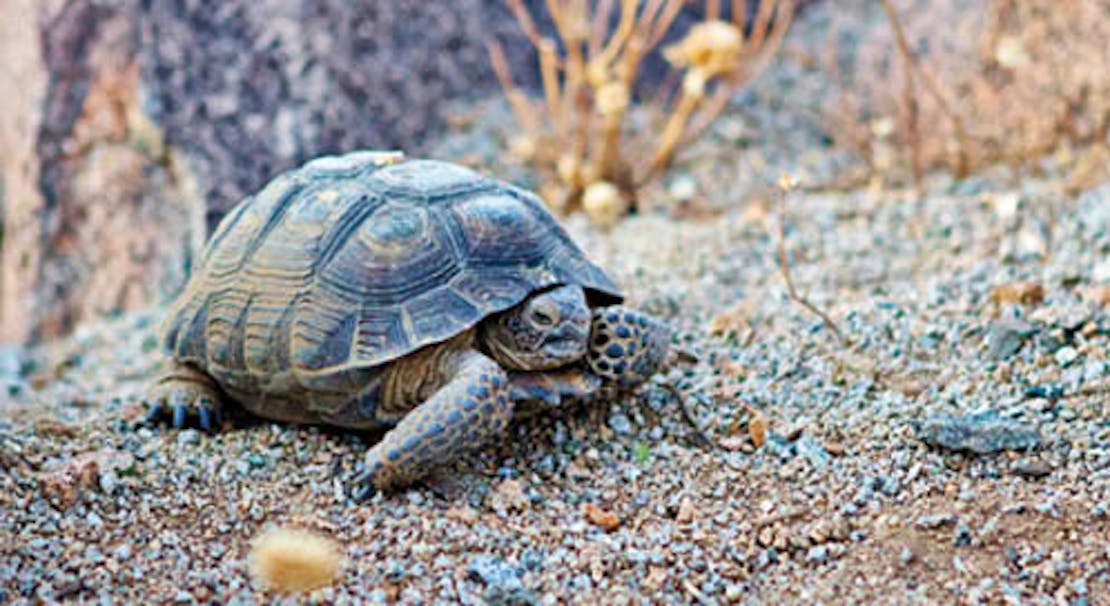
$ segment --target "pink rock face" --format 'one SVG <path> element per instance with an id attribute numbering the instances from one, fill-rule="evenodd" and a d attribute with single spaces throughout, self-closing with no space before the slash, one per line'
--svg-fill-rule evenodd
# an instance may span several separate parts
<path id="1" fill-rule="evenodd" d="M 2 288 L 0 294 L 0 341 L 17 343 L 64 334 L 80 321 L 111 312 L 133 310 L 163 299 L 182 284 L 189 260 L 204 238 L 204 205 L 195 192 L 195 183 L 180 152 L 165 144 L 163 134 L 140 105 L 144 92 L 133 42 L 138 15 L 126 10 L 100 11 L 80 3 L 15 3 L 28 6 L 7 11 L 22 18 L 5 20 L 1 55 L 6 81 L 15 82 L 20 93 L 0 98 L 0 143 L 6 151 L 2 167 L 4 227 Z"/>
<path id="2" fill-rule="evenodd" d="M 44 96 L 47 82 L 42 59 L 36 51 L 37 45 L 36 31 L 25 19 L 4 18 L 0 22 L 0 77 L 14 90 L 22 91 L 17 95 L 0 95 L 0 147 L 6 151 L 0 155 L 0 204 L 0 230 L 3 236 L 0 246 L 0 342 L 22 342 L 29 331 L 31 301 L 26 290 L 32 284 L 39 257 L 36 216 L 42 206 L 42 198 L 38 190 L 39 170 L 35 158 L 35 134 L 41 121 L 41 101 Z M 13 0 L 5 4 L 8 15 L 31 15 L 36 4 L 35 0 Z"/>
<path id="3" fill-rule="evenodd" d="M 207 232 L 230 206 L 281 171 L 322 152 L 366 147 L 401 146 L 411 152 L 422 137 L 441 129 L 447 99 L 495 89 L 483 41 L 491 34 L 502 36 L 508 45 L 523 44 L 523 35 L 504 18 L 508 11 L 501 3 L 458 2 L 431 9 L 424 2 L 229 2 L 219 11 L 186 3 L 9 0 L 2 5 L 6 17 L 0 25 L 0 75 L 13 93 L 0 95 L 0 233 L 0 342 L 17 343 L 64 334 L 82 320 L 161 302 L 180 287 Z M 524 73 L 532 58 L 519 52 L 512 62 Z"/>

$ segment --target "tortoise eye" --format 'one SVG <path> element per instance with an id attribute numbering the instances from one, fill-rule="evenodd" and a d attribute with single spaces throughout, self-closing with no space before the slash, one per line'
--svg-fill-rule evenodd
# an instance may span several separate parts
<path id="1" fill-rule="evenodd" d="M 533 320 L 537 325 L 547 327 L 555 324 L 555 318 L 547 312 L 541 309 L 535 309 L 532 313 Z"/>
<path id="2" fill-rule="evenodd" d="M 532 302 L 530 306 L 530 319 L 536 325 L 542 327 L 551 327 L 558 323 L 560 316 L 558 305 L 552 301 L 541 298 Z"/>

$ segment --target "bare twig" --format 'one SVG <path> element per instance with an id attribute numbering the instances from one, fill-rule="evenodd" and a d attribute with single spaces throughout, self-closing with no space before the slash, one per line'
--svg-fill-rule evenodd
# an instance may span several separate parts
<path id="1" fill-rule="evenodd" d="M 901 102 L 906 113 L 905 119 L 906 141 L 911 163 L 915 187 L 920 190 L 923 179 L 923 162 L 921 152 L 921 144 L 919 118 L 919 107 L 915 94 L 914 77 L 915 73 L 914 64 L 914 55 L 910 49 L 896 12 L 887 0 L 878 0 L 890 20 L 897 48 L 902 61 L 905 81 L 903 86 Z"/>
<path id="2" fill-rule="evenodd" d="M 696 416 L 690 408 L 689 400 L 683 392 L 667 378 L 659 383 L 663 389 L 673 394 L 679 403 L 679 407 L 685 421 L 689 424 L 699 441 L 715 449 L 720 446 L 708 434 L 697 419 Z"/>
<path id="3" fill-rule="evenodd" d="M 954 171 L 956 178 L 961 179 L 967 177 L 970 172 L 970 159 L 971 139 L 963 120 L 951 106 L 946 98 L 941 92 L 938 84 L 929 72 L 918 66 L 918 70 L 926 89 L 934 99 L 942 113 L 948 118 L 952 125 L 957 142 L 957 156 Z"/>
<path id="4" fill-rule="evenodd" d="M 498 41 L 492 40 L 487 43 L 493 69 L 507 99 L 515 118 L 530 135 L 535 136 L 540 130 L 532 104 L 527 97 L 514 83 L 507 60 L 502 47 Z"/>
<path id="5" fill-rule="evenodd" d="M 761 48 L 768 28 L 778 7 L 778 2 L 762 1 L 759 6 L 753 23 L 751 35 L 749 41 L 750 45 L 755 48 Z"/>
<path id="6" fill-rule="evenodd" d="M 591 26 L 591 31 L 588 43 L 588 56 L 592 59 L 598 56 L 603 46 L 608 29 L 613 7 L 614 0 L 599 0 L 595 15 L 593 16 Z"/>
<path id="7" fill-rule="evenodd" d="M 779 233 L 778 252 L 780 268 L 786 285 L 789 297 L 794 301 L 820 318 L 832 332 L 840 344 L 844 346 L 849 345 L 835 322 L 823 311 L 799 293 L 796 289 L 791 276 L 789 260 L 785 244 L 786 238 L 786 228 L 787 200 L 790 191 L 794 188 L 795 184 L 792 177 L 785 176 L 780 180 L 778 189 L 780 203 L 779 222 Z"/>
<path id="8" fill-rule="evenodd" d="M 661 15 L 655 20 L 652 32 L 647 41 L 645 52 L 656 46 L 664 37 L 674 21 L 685 2 L 682 0 L 669 0 L 666 5 Z"/>
<path id="9" fill-rule="evenodd" d="M 608 69 L 622 51 L 635 27 L 637 11 L 637 0 L 622 0 L 620 18 L 616 29 L 608 41 L 604 44 L 600 53 L 595 56 L 591 53 L 591 60 Z"/>
<path id="10" fill-rule="evenodd" d="M 632 166 L 621 141 L 630 99 L 647 53 L 662 42 L 688 0 L 546 0 L 544 5 L 554 24 L 554 34 L 542 33 L 523 0 L 506 0 L 511 12 L 538 51 L 543 102 L 531 103 L 513 82 L 504 52 L 497 43 L 489 43 L 491 62 L 516 117 L 534 139 L 544 138 L 545 150 L 530 157 L 544 175 L 558 176 L 561 183 L 545 185 L 549 202 L 565 210 L 581 207 L 581 197 L 592 184 L 607 183 L 615 186 L 631 207 L 641 186 L 670 166 L 675 154 L 696 139 L 727 106 L 730 95 L 759 73 L 778 49 L 793 14 L 796 0 L 763 0 L 747 34 L 744 1 L 731 1 L 732 23 L 726 23 L 721 0 L 706 0 L 707 21 L 694 27 L 677 47 L 672 65 L 684 76 L 682 93 L 661 103 L 668 115 L 653 152 L 645 155 L 643 165 Z M 620 9 L 619 19 L 613 28 L 614 11 Z"/>
<path id="11" fill-rule="evenodd" d="M 731 20 L 741 31 L 745 31 L 747 19 L 747 0 L 732 0 L 731 7 Z"/>
<path id="12" fill-rule="evenodd" d="M 565 117 L 558 72 L 559 59 L 557 53 L 555 41 L 545 38 L 540 41 L 539 50 L 541 78 L 545 101 L 548 111 L 556 132 L 560 138 L 564 137 L 568 131 Z"/>
<path id="13" fill-rule="evenodd" d="M 541 38 L 529 11 L 522 0 L 506 0 L 507 4 L 526 35 L 535 47 L 539 50 Z"/>
<path id="14" fill-rule="evenodd" d="M 910 112 L 907 136 L 911 149 L 915 183 L 920 186 L 922 167 L 922 160 L 920 156 L 919 108 L 914 95 L 914 76 L 919 77 L 925 89 L 951 124 L 957 141 L 957 155 L 954 172 L 958 179 L 966 177 L 970 170 L 970 157 L 971 139 L 963 120 L 953 108 L 941 90 L 936 80 L 920 65 L 916 56 L 909 47 L 900 19 L 888 0 L 880 0 L 883 10 L 887 13 L 906 74 L 906 81 L 903 93 L 907 111 Z"/>

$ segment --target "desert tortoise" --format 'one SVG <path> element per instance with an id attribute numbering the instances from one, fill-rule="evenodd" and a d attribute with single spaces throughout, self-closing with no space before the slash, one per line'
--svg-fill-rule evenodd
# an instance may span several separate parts
<path id="1" fill-rule="evenodd" d="M 588 396 L 607 386 L 630 387 L 649 379 L 667 357 L 669 335 L 664 325 L 637 311 L 619 305 L 623 298 L 615 284 L 586 257 L 533 194 L 450 163 L 426 160 L 403 160 L 366 151 L 317 159 L 281 175 L 233 209 L 218 226 L 185 289 L 169 310 L 163 329 L 171 363 L 148 390 L 149 418 L 210 429 L 219 423 L 220 401 L 227 396 L 257 415 L 275 420 L 358 428 L 393 427 L 368 453 L 353 490 L 358 497 L 380 488 L 404 485 L 501 433 L 520 400 L 558 405 L 563 396 Z"/>

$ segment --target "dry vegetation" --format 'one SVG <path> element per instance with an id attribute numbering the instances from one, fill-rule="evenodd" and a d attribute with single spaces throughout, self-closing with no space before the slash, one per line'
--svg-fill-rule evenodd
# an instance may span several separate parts
<path id="1" fill-rule="evenodd" d="M 836 11 L 820 61 L 836 82 L 838 101 L 823 113 L 824 121 L 836 141 L 868 158 L 874 173 L 887 178 L 902 171 L 919 183 L 924 170 L 946 167 L 957 179 L 990 164 L 1001 162 L 1019 167 L 1051 153 L 1090 145 L 1093 152 L 1086 161 L 1074 163 L 1067 186 L 1077 191 L 1105 177 L 1105 144 L 1110 123 L 1110 76 L 1104 67 L 1110 60 L 1110 5 L 1100 0 L 993 0 L 977 3 L 942 0 L 929 3 L 928 10 L 909 0 L 880 0 L 883 15 L 862 31 L 857 10 Z M 860 40 L 854 49 L 843 48 L 853 37 Z"/>
<path id="2" fill-rule="evenodd" d="M 680 150 L 699 137 L 727 105 L 733 94 L 762 70 L 779 47 L 794 12 L 795 0 L 764 0 L 749 23 L 743 1 L 732 1 L 729 19 L 724 18 L 720 1 L 706 1 L 705 20 L 692 26 L 679 41 L 661 51 L 676 72 L 677 90 L 661 90 L 658 113 L 663 118 L 658 127 L 627 132 L 627 121 L 643 59 L 666 38 L 685 2 L 679 0 L 619 1 L 552 0 L 547 5 L 558 39 L 543 36 L 522 0 L 509 0 L 509 6 L 538 52 L 543 89 L 542 102 L 532 101 L 514 82 L 503 50 L 497 42 L 489 44 L 492 62 L 524 134 L 512 143 L 515 152 L 538 168 L 544 183 L 540 194 L 555 210 L 572 211 L 582 207 L 597 222 L 610 225 L 635 203 L 637 190 L 665 170 Z"/>
<path id="3" fill-rule="evenodd" d="M 1019 170 L 1035 167 L 1049 153 L 1066 169 L 1066 189 L 1077 192 L 1107 177 L 1106 139 L 1110 128 L 1110 76 L 1104 67 L 1110 60 L 1110 4 L 1097 0 L 986 0 L 972 4 L 949 0 L 924 3 L 911 0 L 849 0 L 817 7 L 831 15 L 825 41 L 789 43 L 784 60 L 819 68 L 819 78 L 832 84 L 810 100 L 836 145 L 862 157 L 870 168 L 868 177 L 880 183 L 922 182 L 925 172 L 942 168 L 959 180 L 989 165 L 1005 163 Z M 764 0 L 747 16 L 741 2 L 704 2 L 704 20 L 676 33 L 677 14 L 690 3 L 679 0 L 553 0 L 545 5 L 554 31 L 549 37 L 521 0 L 506 1 L 538 52 L 543 93 L 533 98 L 515 84 L 502 47 L 491 41 L 490 57 L 522 133 L 510 142 L 511 152 L 537 169 L 542 197 L 554 209 L 567 212 L 583 209 L 597 224 L 610 225 L 636 205 L 638 193 L 667 169 L 682 150 L 699 139 L 736 96 L 777 54 L 796 10 L 795 0 Z M 659 51 L 673 68 L 655 95 L 636 95 L 644 56 Z M 806 47 L 809 56 L 799 55 L 791 45 Z"/>

